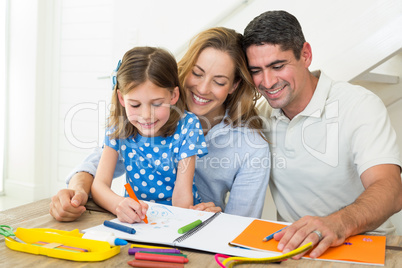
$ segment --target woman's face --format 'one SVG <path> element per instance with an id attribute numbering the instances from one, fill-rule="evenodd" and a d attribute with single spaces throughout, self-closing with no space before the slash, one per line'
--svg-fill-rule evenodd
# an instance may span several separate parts
<path id="1" fill-rule="evenodd" d="M 201 53 L 192 69 L 185 79 L 184 86 L 187 93 L 187 101 L 188 109 L 199 117 L 202 124 L 207 118 L 209 125 L 208 129 L 222 120 L 225 110 L 223 104 L 229 94 L 233 93 L 238 84 L 239 83 L 234 84 L 235 70 L 235 65 L 231 58 L 227 53 L 211 48 L 206 48 Z"/>

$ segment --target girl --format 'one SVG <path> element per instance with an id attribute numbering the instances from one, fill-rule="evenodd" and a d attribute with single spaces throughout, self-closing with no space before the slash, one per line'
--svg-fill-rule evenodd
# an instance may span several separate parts
<path id="1" fill-rule="evenodd" d="M 130 198 L 124 198 L 114 193 L 110 188 L 117 161 L 120 153 L 124 161 L 128 181 L 138 197 L 144 200 L 188 208 L 195 203 L 199 202 L 193 182 L 196 155 L 202 156 L 207 153 L 206 146 L 198 118 L 194 114 L 184 111 L 184 104 L 185 94 L 180 91 L 176 62 L 173 56 L 165 50 L 149 47 L 137 47 L 127 52 L 117 70 L 116 82 L 112 98 L 112 107 L 103 151 L 94 182 L 91 189 L 94 201 L 117 216 L 120 221 L 132 223 L 143 219 L 148 206 L 140 200 L 140 204 Z"/>

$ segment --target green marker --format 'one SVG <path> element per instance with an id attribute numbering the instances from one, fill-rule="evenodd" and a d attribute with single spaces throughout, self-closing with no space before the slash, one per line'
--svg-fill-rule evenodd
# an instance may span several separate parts
<path id="1" fill-rule="evenodd" d="M 178 229 L 178 233 L 181 234 L 185 233 L 193 229 L 202 223 L 202 221 L 198 219 L 198 220 L 195 221 Z"/>

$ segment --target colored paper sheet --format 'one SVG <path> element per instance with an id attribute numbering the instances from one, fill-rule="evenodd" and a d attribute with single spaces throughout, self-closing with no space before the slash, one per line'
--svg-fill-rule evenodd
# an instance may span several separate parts
<path id="1" fill-rule="evenodd" d="M 345 262 L 364 263 L 378 265 L 384 265 L 385 261 L 385 256 L 386 236 L 357 235 L 347 239 L 341 246 L 329 248 L 328 250 L 317 259 L 322 260 L 338 261 Z M 286 225 L 260 220 L 254 220 L 240 235 L 230 242 L 230 244 L 247 248 L 258 250 L 279 252 L 277 248 L 278 243 L 275 239 L 265 242 L 262 241 L 264 237 L 282 228 Z M 308 258 L 308 254 L 304 257 Z"/>

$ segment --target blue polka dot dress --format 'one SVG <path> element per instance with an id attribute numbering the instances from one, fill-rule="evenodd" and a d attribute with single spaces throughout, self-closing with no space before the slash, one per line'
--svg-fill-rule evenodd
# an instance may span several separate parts
<path id="1" fill-rule="evenodd" d="M 189 112 L 185 112 L 179 122 L 173 135 L 165 137 L 160 136 L 154 137 L 144 137 L 138 134 L 134 137 L 130 137 L 126 139 L 110 139 L 107 131 L 105 139 L 105 144 L 114 149 L 121 155 L 124 161 L 126 169 L 127 177 L 138 198 L 144 200 L 159 203 L 171 205 L 174 185 L 175 185 L 178 162 L 182 159 L 195 155 L 201 157 L 207 154 L 207 149 L 200 122 L 196 116 Z M 193 181 L 193 188 L 194 204 L 200 203 L 200 199 Z"/>

